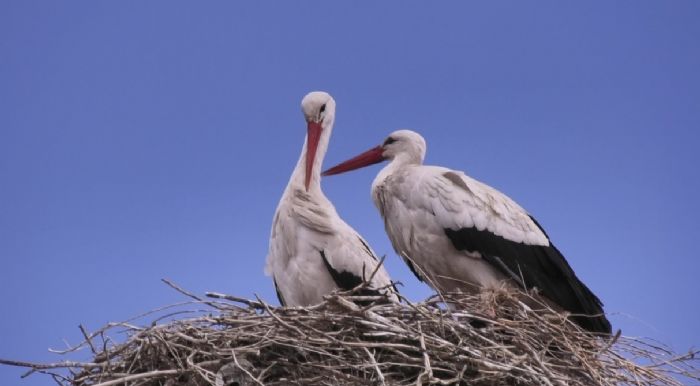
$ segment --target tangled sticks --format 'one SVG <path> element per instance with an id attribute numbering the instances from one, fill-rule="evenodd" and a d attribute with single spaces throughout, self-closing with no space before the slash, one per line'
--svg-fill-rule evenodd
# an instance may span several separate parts
<path id="1" fill-rule="evenodd" d="M 210 292 L 205 300 L 167 283 L 193 299 L 189 302 L 156 311 L 168 314 L 143 328 L 128 322 L 111 324 L 89 335 L 85 332 L 85 341 L 64 354 L 87 347 L 94 353 L 92 362 L 65 362 L 42 364 L 0 360 L 1 363 L 29 367 L 31 372 L 49 373 L 60 385 L 83 386 L 136 385 L 196 386 L 301 385 L 646 385 L 682 385 L 684 380 L 699 380 L 695 352 L 678 356 L 660 346 L 643 340 L 618 336 L 603 338 L 587 334 L 560 314 L 544 305 L 533 307 L 534 299 L 523 300 L 524 295 L 503 290 L 480 296 L 449 294 L 417 303 L 375 302 L 368 306 L 356 305 L 379 299 L 342 292 L 328 296 L 323 304 L 306 308 L 274 308 L 261 300 L 249 300 Z M 124 343 L 114 344 L 107 335 L 124 329 L 128 336 Z M 182 318 L 180 312 L 191 313 L 190 317 Z"/>

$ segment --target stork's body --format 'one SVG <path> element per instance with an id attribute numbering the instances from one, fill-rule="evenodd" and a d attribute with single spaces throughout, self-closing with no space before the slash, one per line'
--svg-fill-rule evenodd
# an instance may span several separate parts
<path id="1" fill-rule="evenodd" d="M 373 251 L 357 232 L 339 217 L 333 205 L 322 192 L 320 184 L 320 170 L 332 131 L 335 111 L 335 102 L 331 96 L 322 92 L 312 92 L 302 100 L 302 109 L 307 121 L 308 133 L 299 160 L 274 214 L 265 273 L 272 275 L 280 303 L 289 306 L 307 306 L 322 302 L 323 296 L 339 289 L 348 290 L 369 279 L 379 263 Z M 369 283 L 371 287 L 391 292 L 391 280 L 382 265 Z"/>
<path id="2" fill-rule="evenodd" d="M 484 288 L 496 288 L 504 283 L 528 289 L 537 288 L 540 294 L 556 305 L 574 314 L 595 315 L 591 317 L 574 316 L 573 320 L 586 329 L 595 332 L 610 333 L 610 325 L 604 315 L 601 302 L 577 277 L 563 256 L 550 241 L 543 229 L 523 208 L 499 191 L 468 176 L 462 172 L 440 167 L 423 165 L 426 143 L 419 134 L 406 130 L 399 130 L 388 137 L 384 144 L 329 170 L 325 174 L 337 174 L 387 159 L 391 162 L 379 172 L 372 185 L 372 197 L 384 220 L 387 233 L 397 253 L 401 255 L 417 276 L 440 291 L 463 290 L 480 290 Z"/>

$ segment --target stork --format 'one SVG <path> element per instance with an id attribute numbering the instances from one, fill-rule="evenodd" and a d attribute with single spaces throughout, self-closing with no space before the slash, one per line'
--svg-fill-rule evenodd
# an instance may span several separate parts
<path id="1" fill-rule="evenodd" d="M 422 136 L 411 130 L 398 130 L 389 135 L 382 144 L 325 171 L 322 175 L 333 175 L 356 169 L 386 160 L 391 161 L 378 174 L 372 184 L 372 199 L 384 220 L 386 231 L 396 252 L 401 256 L 421 281 L 425 281 L 439 291 L 465 290 L 472 292 L 487 288 L 496 288 L 504 282 L 529 290 L 534 288 L 551 303 L 571 313 L 572 320 L 588 331 L 598 333 L 610 333 L 611 325 L 604 315 L 601 301 L 579 280 L 566 260 L 534 218 L 513 200 L 497 190 L 458 171 L 442 167 L 423 165 L 427 145 Z"/>
<path id="2" fill-rule="evenodd" d="M 388 292 L 388 296 L 393 300 L 398 300 L 388 274 L 366 241 L 351 227 L 340 218 L 332 204 L 323 193 L 320 183 L 320 174 L 322 163 L 332 131 L 335 115 L 335 101 L 327 92 L 311 92 L 303 98 L 301 106 L 307 125 L 307 136 L 298 161 L 274 214 L 265 271 L 271 276 L 280 302 L 283 306 L 306 306 L 320 303 L 324 296 L 338 289 L 349 290 L 368 280 L 368 291 Z"/>

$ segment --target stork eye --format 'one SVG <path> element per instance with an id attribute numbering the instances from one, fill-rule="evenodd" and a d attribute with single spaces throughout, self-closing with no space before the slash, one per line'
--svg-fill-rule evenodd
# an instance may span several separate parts
<path id="1" fill-rule="evenodd" d="M 396 142 L 396 139 L 392 138 L 393 137 L 388 137 L 385 141 L 382 146 L 386 146 L 395 142 Z"/>
<path id="2" fill-rule="evenodd" d="M 321 114 L 322 113 L 324 112 L 326 108 L 326 104 L 323 104 L 320 109 Z"/>

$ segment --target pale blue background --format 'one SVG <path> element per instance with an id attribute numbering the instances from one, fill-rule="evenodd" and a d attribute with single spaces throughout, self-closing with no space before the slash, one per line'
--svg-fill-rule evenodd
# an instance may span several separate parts
<path id="1" fill-rule="evenodd" d="M 506 192 L 536 216 L 582 278 L 605 302 L 615 328 L 622 328 L 625 334 L 651 336 L 682 350 L 700 344 L 697 276 L 699 272 L 700 158 L 700 1 L 538 2 L 332 2 L 16 1 L 3 0 L 0 4 L 0 286 L 3 313 L 0 322 L 0 357 L 40 361 L 62 360 L 46 351 L 80 339 L 79 322 L 92 329 L 183 299 L 158 280 L 166 276 L 193 292 L 217 291 L 276 300 L 270 279 L 262 275 L 272 214 L 300 151 L 306 128 L 299 107 L 302 95 L 317 88 L 333 93 L 339 106 L 326 167 L 377 144 L 394 128 L 414 128 L 428 140 L 428 162 L 460 169 Z M 342 216 L 371 242 L 377 253 L 388 254 L 387 267 L 408 297 L 418 301 L 430 293 L 395 256 L 368 194 L 377 166 L 353 174 L 325 179 L 322 185 Z M 43 385 L 53 381 L 39 375 L 19 382 L 20 369 L 0 367 L 1 385 Z"/>

